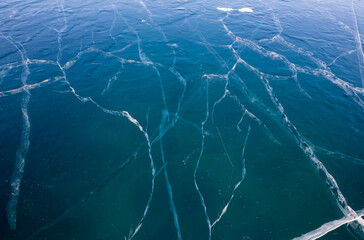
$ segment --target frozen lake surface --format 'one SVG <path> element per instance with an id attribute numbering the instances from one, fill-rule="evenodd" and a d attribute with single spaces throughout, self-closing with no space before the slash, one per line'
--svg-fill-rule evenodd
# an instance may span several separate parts
<path id="1" fill-rule="evenodd" d="M 127 239 L 256 240 L 279 239 L 364 239 L 364 35 L 364 0 L 322 0 L 224 1 L 182 0 L 172 1 L 132 0 L 57 1 L 43 0 L 14 1 L 2 0 L 0 7 L 0 239 Z"/>

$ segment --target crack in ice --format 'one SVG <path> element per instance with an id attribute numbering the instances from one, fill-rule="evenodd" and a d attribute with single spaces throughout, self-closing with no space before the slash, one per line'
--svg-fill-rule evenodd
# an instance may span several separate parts
<path id="1" fill-rule="evenodd" d="M 358 22 L 356 13 L 355 11 L 354 0 L 352 0 L 352 9 L 354 22 L 354 26 L 355 32 L 354 30 L 355 36 L 354 34 L 357 50 L 358 60 L 359 64 L 359 68 L 361 77 L 362 86 L 364 89 L 364 54 L 363 52 L 361 38 L 358 26 Z"/>
<path id="2" fill-rule="evenodd" d="M 21 102 L 21 109 L 23 121 L 23 125 L 20 143 L 20 145 L 16 152 L 15 168 L 11 177 L 11 187 L 10 198 L 7 205 L 7 217 L 10 229 L 16 230 L 17 212 L 17 208 L 20 191 L 20 186 L 23 176 L 26 158 L 30 144 L 30 139 L 29 139 L 31 127 L 28 111 L 28 106 L 30 101 L 31 95 L 29 91 L 26 87 L 28 78 L 30 71 L 28 66 L 29 60 L 27 56 L 24 48 L 22 44 L 13 40 L 10 36 L 6 36 L 0 31 L 0 36 L 6 40 L 14 46 L 19 54 L 22 60 L 23 68 L 21 75 L 21 81 L 23 85 L 24 89 L 24 93 Z"/>
<path id="3" fill-rule="evenodd" d="M 247 142 L 250 132 L 251 129 L 249 125 L 248 128 L 248 129 L 244 142 L 244 144 L 241 155 L 242 157 L 242 171 L 240 180 L 236 183 L 233 190 L 228 202 L 226 204 L 221 212 L 217 218 L 212 224 L 211 227 L 214 228 L 215 226 L 221 219 L 228 209 L 229 206 L 235 195 L 235 193 L 237 189 L 241 184 L 245 178 L 246 173 L 245 160 L 245 151 Z"/>
<path id="4" fill-rule="evenodd" d="M 355 221 L 361 220 L 364 215 L 364 209 L 357 211 L 357 215 L 356 217 L 350 216 L 346 216 L 338 220 L 335 220 L 324 224 L 320 227 L 299 237 L 292 239 L 295 240 L 314 240 L 320 238 L 342 226 L 342 225 L 349 224 Z"/>

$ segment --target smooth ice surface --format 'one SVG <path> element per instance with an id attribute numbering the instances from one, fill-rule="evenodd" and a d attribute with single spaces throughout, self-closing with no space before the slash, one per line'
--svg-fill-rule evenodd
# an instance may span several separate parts
<path id="1" fill-rule="evenodd" d="M 122 1 L 82 1 L 46 0 L 15 1 L 3 0 L 0 7 L 0 239 L 200 239 L 263 239 L 364 239 L 364 63 L 363 46 L 364 20 L 364 1 L 319 0 L 295 1 L 288 0 L 258 1 L 158 1 L 144 0 Z"/>

